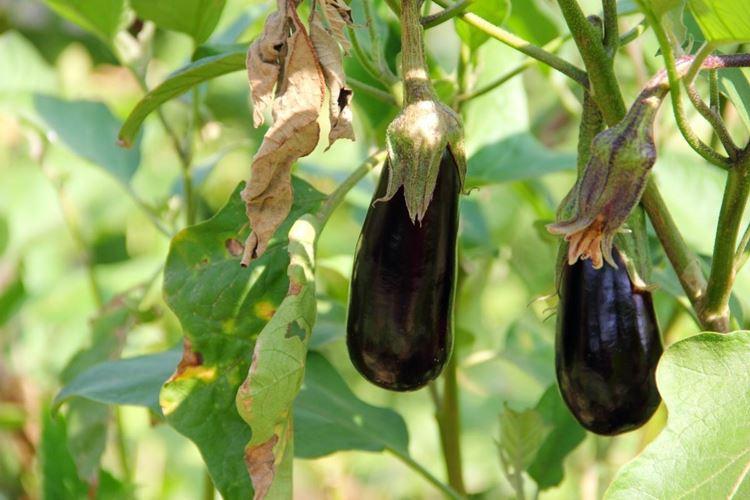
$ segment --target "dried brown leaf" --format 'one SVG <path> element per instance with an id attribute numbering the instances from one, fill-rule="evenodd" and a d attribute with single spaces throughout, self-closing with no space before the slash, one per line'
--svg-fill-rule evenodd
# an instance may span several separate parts
<path id="1" fill-rule="evenodd" d="M 350 51 L 351 45 L 345 34 L 346 27 L 353 25 L 353 20 L 351 10 L 347 4 L 342 0 L 323 0 L 323 14 L 330 28 L 330 31 L 333 37 L 341 46 L 346 54 Z"/>
<path id="2" fill-rule="evenodd" d="M 273 107 L 274 124 L 267 132 L 261 145 L 253 160 L 250 180 L 242 193 L 252 231 L 246 242 L 242 262 L 245 266 L 253 259 L 262 255 L 275 231 L 289 213 L 293 199 L 290 175 L 291 166 L 297 159 L 310 153 L 316 147 L 319 137 L 319 126 L 317 122 L 324 96 L 324 79 L 319 66 L 313 45 L 295 11 L 288 10 L 296 30 L 286 42 L 287 54 L 284 62 L 283 75 Z"/>
<path id="3" fill-rule="evenodd" d="M 341 52 L 335 39 L 316 18 L 311 24 L 310 31 L 310 36 L 316 51 L 325 79 L 326 84 L 329 90 L 329 116 L 330 120 L 329 147 L 339 138 L 355 140 L 352 124 L 352 110 L 350 105 L 353 93 L 345 84 L 345 76 Z"/>
<path id="4" fill-rule="evenodd" d="M 278 82 L 280 69 L 283 62 L 288 34 L 288 18 L 284 1 L 280 1 L 278 10 L 270 14 L 266 20 L 262 34 L 249 46 L 246 64 L 253 105 L 253 119 L 255 128 L 264 123 L 264 111 L 270 107 L 274 97 L 273 92 Z"/>

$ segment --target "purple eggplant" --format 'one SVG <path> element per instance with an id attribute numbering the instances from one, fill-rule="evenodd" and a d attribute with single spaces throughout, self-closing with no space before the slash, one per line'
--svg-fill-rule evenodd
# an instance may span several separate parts
<path id="1" fill-rule="evenodd" d="M 385 195 L 388 182 L 388 165 L 383 171 L 372 203 L 368 211 L 357 246 L 351 284 L 347 325 L 347 344 L 350 358 L 357 369 L 367 380 L 388 390 L 405 391 L 418 389 L 437 377 L 450 355 L 452 344 L 452 306 L 456 275 L 456 248 L 458 221 L 459 176 L 453 155 L 446 149 L 442 157 L 432 199 L 422 220 L 416 222 L 409 217 L 402 186 L 390 200 L 380 200 Z"/>
<path id="2" fill-rule="evenodd" d="M 658 326 L 650 292 L 636 288 L 631 281 L 620 253 L 615 249 L 613 255 L 617 268 L 605 262 L 602 268 L 595 269 L 590 260 L 580 260 L 572 265 L 564 264 L 560 285 L 560 297 L 556 347 L 556 370 L 559 387 L 566 404 L 583 427 L 597 434 L 614 435 L 638 428 L 648 421 L 658 407 L 661 399 L 655 383 L 655 370 L 663 350 Z"/>

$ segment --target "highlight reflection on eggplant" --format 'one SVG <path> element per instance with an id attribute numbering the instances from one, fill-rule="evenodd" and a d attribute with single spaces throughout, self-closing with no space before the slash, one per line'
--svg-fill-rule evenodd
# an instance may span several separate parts
<path id="1" fill-rule="evenodd" d="M 640 427 L 653 415 L 661 399 L 655 383 L 655 369 L 663 350 L 650 292 L 637 289 L 631 282 L 620 254 L 616 249 L 613 254 L 617 269 L 606 263 L 601 269 L 594 269 L 590 260 L 580 260 L 571 266 L 566 264 L 562 273 L 556 348 L 556 368 L 559 387 L 567 405 L 577 420 L 587 429 L 598 434 L 609 435 L 618 434 Z"/>
<path id="2" fill-rule="evenodd" d="M 421 222 L 410 220 L 402 188 L 388 201 L 375 201 L 369 208 L 357 247 L 351 284 L 347 325 L 347 344 L 350 358 L 359 372 L 372 383 L 387 389 L 401 391 L 418 389 L 439 375 L 450 354 L 452 344 L 451 319 L 456 263 L 456 243 L 458 224 L 459 179 L 455 159 L 447 149 L 442 156 L 433 197 Z M 388 179 L 387 167 L 382 173 L 373 201 L 385 196 Z"/>

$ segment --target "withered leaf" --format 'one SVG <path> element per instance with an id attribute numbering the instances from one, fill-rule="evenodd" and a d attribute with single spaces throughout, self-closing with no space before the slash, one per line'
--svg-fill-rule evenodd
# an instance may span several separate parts
<path id="1" fill-rule="evenodd" d="M 246 64 L 253 105 L 253 119 L 255 128 L 264 123 L 264 111 L 270 107 L 273 101 L 273 91 L 277 84 L 288 35 L 288 18 L 285 4 L 285 0 L 279 0 L 278 10 L 270 14 L 266 20 L 262 34 L 249 46 Z"/>
<path id="2" fill-rule="evenodd" d="M 346 54 L 350 51 L 351 45 L 345 34 L 345 29 L 349 26 L 353 26 L 353 20 L 351 10 L 347 4 L 342 0 L 323 0 L 323 14 L 330 28 L 330 31 L 333 37 L 341 46 Z"/>
<path id="3" fill-rule="evenodd" d="M 272 112 L 274 123 L 268 130 L 260 147 L 253 160 L 250 180 L 242 193 L 252 231 L 246 242 L 242 262 L 245 266 L 253 259 L 263 254 L 271 237 L 288 214 L 292 203 L 292 194 L 290 174 L 291 165 L 299 158 L 308 154 L 316 147 L 319 137 L 318 118 L 323 101 L 325 88 L 324 81 L 311 40 L 294 10 L 289 8 L 289 14 L 294 26 L 294 32 L 286 42 L 287 53 L 283 69 L 283 79 L 280 83 Z"/>
<path id="4" fill-rule="evenodd" d="M 335 39 L 323 26 L 318 19 L 314 19 L 310 27 L 310 36 L 316 51 L 320 65 L 323 71 L 326 84 L 329 90 L 329 115 L 330 119 L 329 148 L 338 138 L 355 139 L 352 123 L 352 110 L 350 105 L 353 92 L 346 87 L 341 52 Z"/>

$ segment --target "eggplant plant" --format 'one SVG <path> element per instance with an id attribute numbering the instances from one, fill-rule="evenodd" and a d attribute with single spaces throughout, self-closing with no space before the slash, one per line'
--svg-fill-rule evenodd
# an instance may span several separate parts
<path id="1" fill-rule="evenodd" d="M 0 7 L 0 196 L 0 498 L 184 498 L 269 499 L 341 497 L 426 498 L 739 498 L 750 489 L 747 463 L 750 338 L 747 328 L 750 240 L 746 209 L 750 188 L 750 16 L 746 0 L 277 0 L 273 2 L 158 0 L 7 0 Z M 335 460 L 315 460 L 344 450 Z"/>

